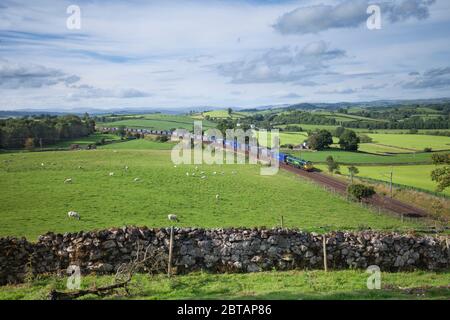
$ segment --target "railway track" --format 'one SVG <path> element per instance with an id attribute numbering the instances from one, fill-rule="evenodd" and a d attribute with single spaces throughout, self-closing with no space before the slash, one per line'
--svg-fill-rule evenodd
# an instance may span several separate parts
<path id="1" fill-rule="evenodd" d="M 423 218 L 430 215 L 424 210 L 395 199 L 377 194 L 374 195 L 374 196 L 366 201 L 370 205 L 374 206 L 402 216 L 416 218 Z M 346 196 L 346 191 L 349 183 L 315 171 L 307 171 L 293 167 L 281 162 L 279 164 L 281 169 L 291 172 L 299 176 L 309 179 L 314 182 L 324 186 L 329 189 L 332 189 L 336 192 Z M 248 156 L 248 150 L 244 153 Z M 233 151 L 236 153 L 239 151 L 235 150 Z"/>
<path id="2" fill-rule="evenodd" d="M 391 212 L 408 217 L 424 217 L 429 216 L 427 212 L 421 209 L 392 198 L 377 194 L 367 201 L 371 205 L 382 208 Z M 299 176 L 307 178 L 328 188 L 330 188 L 343 195 L 346 195 L 346 190 L 349 183 L 323 174 L 315 171 L 309 172 L 280 163 L 280 168 L 294 173 Z"/>

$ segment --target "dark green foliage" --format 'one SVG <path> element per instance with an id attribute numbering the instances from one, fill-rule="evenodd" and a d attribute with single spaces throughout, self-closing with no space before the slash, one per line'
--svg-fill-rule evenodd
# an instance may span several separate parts
<path id="1" fill-rule="evenodd" d="M 340 137 L 339 144 L 341 148 L 347 151 L 357 151 L 360 140 L 359 138 L 354 131 L 350 130 L 345 130 L 341 135 Z"/>
<path id="2" fill-rule="evenodd" d="M 332 156 L 328 156 L 326 159 L 327 167 L 328 167 L 328 171 L 331 173 L 336 170 L 339 170 L 340 167 L 338 163 L 335 161 L 334 160 Z"/>
<path id="3" fill-rule="evenodd" d="M 439 165 L 446 164 L 448 165 L 441 168 L 437 168 L 431 172 L 431 180 L 437 182 L 437 186 L 436 191 L 441 192 L 450 186 L 450 166 L 448 166 L 450 163 L 450 153 L 437 153 L 432 155 L 432 159 L 434 164 Z"/>
<path id="4" fill-rule="evenodd" d="M 359 201 L 372 197 L 376 193 L 373 187 L 372 186 L 368 186 L 361 184 L 352 184 L 347 187 L 347 193 L 353 198 Z"/>
<path id="5" fill-rule="evenodd" d="M 320 130 L 320 131 L 312 133 L 308 138 L 308 144 L 311 149 L 318 150 L 322 150 L 328 148 L 333 142 L 332 136 L 330 132 L 326 130 Z"/>
<path id="6" fill-rule="evenodd" d="M 20 118 L 11 118 L 0 121 L 0 147 L 7 149 L 16 149 L 23 148 L 28 138 L 33 139 L 34 144 L 40 145 L 41 140 L 44 146 L 71 139 L 88 136 L 95 131 L 95 121 L 87 115 L 84 116 L 83 120 L 79 117 L 74 115 L 60 116 L 41 115 L 41 116 L 26 117 Z"/>

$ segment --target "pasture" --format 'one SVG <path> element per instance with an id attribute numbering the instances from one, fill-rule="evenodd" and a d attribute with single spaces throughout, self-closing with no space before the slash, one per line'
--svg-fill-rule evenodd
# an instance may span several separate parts
<path id="1" fill-rule="evenodd" d="M 403 149 L 409 152 L 422 151 L 426 148 L 432 148 L 433 151 L 446 150 L 450 150 L 450 137 L 440 136 L 423 135 L 411 134 L 368 134 L 368 136 L 372 138 L 374 144 L 398 148 L 399 149 Z"/>
<path id="2" fill-rule="evenodd" d="M 218 274 L 196 273 L 169 278 L 165 275 L 152 276 L 141 274 L 135 275 L 129 287 L 130 296 L 123 293 L 112 295 L 106 295 L 103 299 L 113 299 L 117 300 L 128 299 L 217 299 L 221 300 L 234 299 L 247 299 L 251 300 L 264 299 L 335 299 L 339 300 L 358 299 L 436 299 L 449 300 L 449 289 L 445 288 L 450 282 L 450 273 L 420 272 L 400 272 L 396 273 L 382 272 L 382 288 L 378 290 L 367 290 L 367 273 L 363 270 L 341 270 L 332 272 L 316 271 L 263 272 L 242 274 Z M 67 277 L 41 277 L 31 282 L 14 286 L 1 286 L 0 291 L 0 300 L 35 300 L 46 299 L 48 294 L 52 289 L 61 290 L 66 290 Z M 95 276 L 89 275 L 82 277 L 81 285 L 82 289 L 112 284 L 113 276 Z M 101 299 L 102 297 L 87 295 L 80 299 Z"/>
<path id="3" fill-rule="evenodd" d="M 97 125 L 99 127 L 113 127 L 124 126 L 128 128 L 139 129 L 165 130 L 180 129 L 192 130 L 194 121 L 199 120 L 186 115 L 177 115 L 155 114 L 148 114 L 150 115 L 133 116 L 135 117 L 130 116 L 130 119 L 121 120 L 109 122 L 98 122 Z M 215 127 L 214 123 L 206 120 L 202 120 L 203 127 L 207 129 Z"/>
<path id="4" fill-rule="evenodd" d="M 362 166 L 358 167 L 359 172 L 358 177 L 365 177 L 385 181 L 389 181 L 390 179 L 389 175 L 392 169 L 393 175 L 393 182 L 395 183 L 423 189 L 434 192 L 436 188 L 436 183 L 431 180 L 431 171 L 437 168 L 435 165 L 415 165 L 411 166 Z M 450 189 L 443 190 L 443 194 L 450 195 Z M 341 173 L 347 174 L 347 168 L 341 168 Z"/>
<path id="5" fill-rule="evenodd" d="M 315 163 L 325 163 L 327 156 L 332 156 L 334 160 L 342 164 L 364 164 L 368 165 L 385 164 L 402 164 L 411 163 L 413 164 L 418 163 L 431 164 L 431 159 L 432 153 L 402 154 L 386 155 L 382 155 L 360 152 L 350 152 L 332 148 L 332 149 L 321 151 L 285 151 L 300 158 L 311 161 Z"/>
<path id="6" fill-rule="evenodd" d="M 107 149 L 75 151 L 6 153 L 0 155 L 0 198 L 2 223 L 0 227 L 0 236 L 26 236 L 31 240 L 48 231 L 61 232 L 93 229 L 127 225 L 146 225 L 150 227 L 168 226 L 167 214 L 175 213 L 180 217 L 180 226 L 216 227 L 239 226 L 261 226 L 272 227 L 279 224 L 280 216 L 284 216 L 285 226 L 299 228 L 309 231 L 338 230 L 366 228 L 389 230 L 416 227 L 413 223 L 403 223 L 398 219 L 389 215 L 377 214 L 321 189 L 317 186 L 283 170 L 274 176 L 261 176 L 257 165 L 202 165 L 196 170 L 194 165 L 180 165 L 175 168 L 170 159 L 170 150 L 128 149 L 137 141 L 114 144 L 114 149 Z M 76 211 L 81 215 L 80 221 L 67 218 L 67 211 Z M 73 183 L 64 184 L 66 178 L 71 178 Z M 220 194 L 220 200 L 216 199 L 215 194 Z M 200 178 L 202 170 L 206 178 Z"/>

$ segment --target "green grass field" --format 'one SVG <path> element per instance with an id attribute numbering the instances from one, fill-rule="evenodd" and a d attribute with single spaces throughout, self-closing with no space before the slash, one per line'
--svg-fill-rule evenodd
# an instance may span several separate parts
<path id="1" fill-rule="evenodd" d="M 134 140 L 114 143 L 98 147 L 100 149 L 119 150 L 127 149 L 138 150 L 170 150 L 174 147 L 175 143 L 167 142 L 163 143 L 150 140 L 146 139 L 136 139 Z"/>
<path id="2" fill-rule="evenodd" d="M 184 226 L 215 227 L 240 226 L 261 226 L 272 227 L 278 225 L 281 213 L 285 219 L 285 225 L 311 231 L 353 229 L 368 227 L 375 229 L 400 229 L 418 226 L 410 223 L 402 224 L 399 219 L 386 215 L 379 215 L 321 189 L 288 172 L 280 171 L 276 176 L 260 176 L 258 166 L 243 165 L 201 166 L 198 171 L 206 171 L 207 178 L 201 180 L 193 165 L 181 165 L 176 167 L 170 162 L 170 150 L 121 150 L 116 146 L 137 143 L 133 141 L 114 145 L 114 150 L 105 149 L 78 151 L 15 153 L 0 154 L 0 189 L 1 217 L 0 236 L 14 235 L 26 236 L 33 241 L 38 235 L 48 231 L 63 232 L 129 225 L 146 225 L 150 227 L 167 226 L 167 213 L 177 213 Z M 79 212 L 82 217 L 80 221 L 68 219 L 67 214 L 71 209 Z M 65 178 L 73 178 L 73 184 L 64 184 Z M 186 172 L 196 172 L 196 177 L 186 176 Z M 215 199 L 215 194 L 220 194 L 221 201 Z M 211 175 L 215 171 L 225 174 Z M 109 172 L 114 172 L 114 176 L 109 176 Z M 234 169 L 238 174 L 231 174 Z"/>
<path id="3" fill-rule="evenodd" d="M 87 137 L 78 138 L 76 139 L 72 139 L 64 141 L 49 145 L 44 145 L 45 148 L 66 148 L 70 147 L 70 145 L 74 144 L 78 144 L 81 146 L 85 146 L 91 144 L 95 144 L 96 142 L 100 142 L 103 138 L 107 141 L 115 141 L 120 140 L 120 137 L 114 134 L 107 134 L 97 133 L 97 132 Z"/>
<path id="4" fill-rule="evenodd" d="M 442 150 L 450 150 L 450 137 L 438 136 L 423 135 L 411 134 L 369 134 L 367 135 L 373 139 L 373 143 L 388 146 L 392 146 L 398 148 L 404 149 L 410 152 L 413 151 L 423 151 L 424 148 L 431 148 L 435 151 Z"/>
<path id="5" fill-rule="evenodd" d="M 142 118 L 138 119 L 133 119 L 130 115 L 130 119 L 114 121 L 112 122 L 98 122 L 96 126 L 103 127 L 113 127 L 124 126 L 128 128 L 141 129 L 165 130 L 178 129 L 183 129 L 192 130 L 194 121 L 199 119 L 194 119 L 193 117 L 182 115 L 148 114 L 150 115 L 141 115 Z M 210 121 L 202 120 L 202 124 L 204 128 L 211 128 L 216 127 L 214 123 Z"/>
<path id="6" fill-rule="evenodd" d="M 229 115 L 227 110 L 214 110 L 212 111 L 208 111 L 201 114 L 196 117 L 199 118 L 203 118 L 203 119 L 207 116 L 211 117 L 212 118 L 219 118 L 217 119 L 226 118 L 230 118 L 237 119 L 242 118 L 248 115 L 248 113 L 236 111 L 231 112 L 231 116 Z"/>
<path id="7" fill-rule="evenodd" d="M 446 288 L 450 281 L 450 273 L 418 272 L 381 273 L 381 290 L 368 290 L 367 285 L 368 274 L 360 270 L 347 270 L 329 272 L 315 271 L 266 272 L 245 274 L 219 274 L 196 273 L 169 278 L 163 275 L 154 276 L 142 275 L 136 275 L 129 286 L 129 296 L 122 290 L 113 295 L 108 295 L 102 298 L 119 300 L 128 299 L 189 299 L 218 299 L 222 300 L 233 299 L 293 299 L 297 300 L 320 299 L 336 299 L 340 300 L 349 299 L 361 300 L 370 299 L 437 299 L 448 300 L 450 296 L 450 289 Z M 20 285 L 0 287 L 0 300 L 17 300 L 21 299 L 32 300 L 47 299 L 48 294 L 53 288 L 65 292 L 67 279 L 63 277 L 42 277 L 31 282 Z M 82 289 L 92 287 L 95 283 L 97 287 L 112 284 L 113 276 L 84 276 L 81 282 Z M 87 295 L 80 299 L 102 299 L 94 295 Z"/>
<path id="8" fill-rule="evenodd" d="M 387 155 L 380 155 L 361 152 L 355 152 L 343 151 L 339 149 L 328 149 L 330 150 L 318 151 L 285 151 L 303 159 L 318 163 L 324 163 L 327 157 L 331 156 L 338 162 L 343 164 L 347 163 L 348 164 L 390 164 L 421 163 L 427 163 L 431 164 L 431 157 L 432 153 L 403 154 Z"/>
<path id="9" fill-rule="evenodd" d="M 436 188 L 436 183 L 432 181 L 430 175 L 432 170 L 436 169 L 436 165 L 415 165 L 411 166 L 362 166 L 358 167 L 359 172 L 358 177 L 365 177 L 385 181 L 389 181 L 389 175 L 392 168 L 393 174 L 393 182 L 395 183 L 423 189 L 434 192 Z M 443 194 L 450 195 L 450 189 L 443 190 Z M 346 168 L 341 168 L 341 172 L 344 174 L 348 173 Z"/>

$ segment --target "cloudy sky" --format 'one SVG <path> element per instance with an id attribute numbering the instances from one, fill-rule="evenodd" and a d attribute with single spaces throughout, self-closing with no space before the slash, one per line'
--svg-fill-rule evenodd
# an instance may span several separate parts
<path id="1" fill-rule="evenodd" d="M 381 99 L 402 99 L 450 97 L 450 0 L 318 0 L 277 1 L 265 0 L 163 0 L 158 1 L 42 0 L 0 0 L 0 110 L 35 108 L 75 109 L 80 108 L 170 108 L 206 106 L 229 107 L 248 107 L 275 104 L 306 102 L 366 101 Z M 367 9 L 373 3 L 381 8 L 381 30 L 370 30 L 367 26 Z M 81 11 L 81 29 L 71 29 L 67 27 L 69 5 L 77 5 Z"/>

